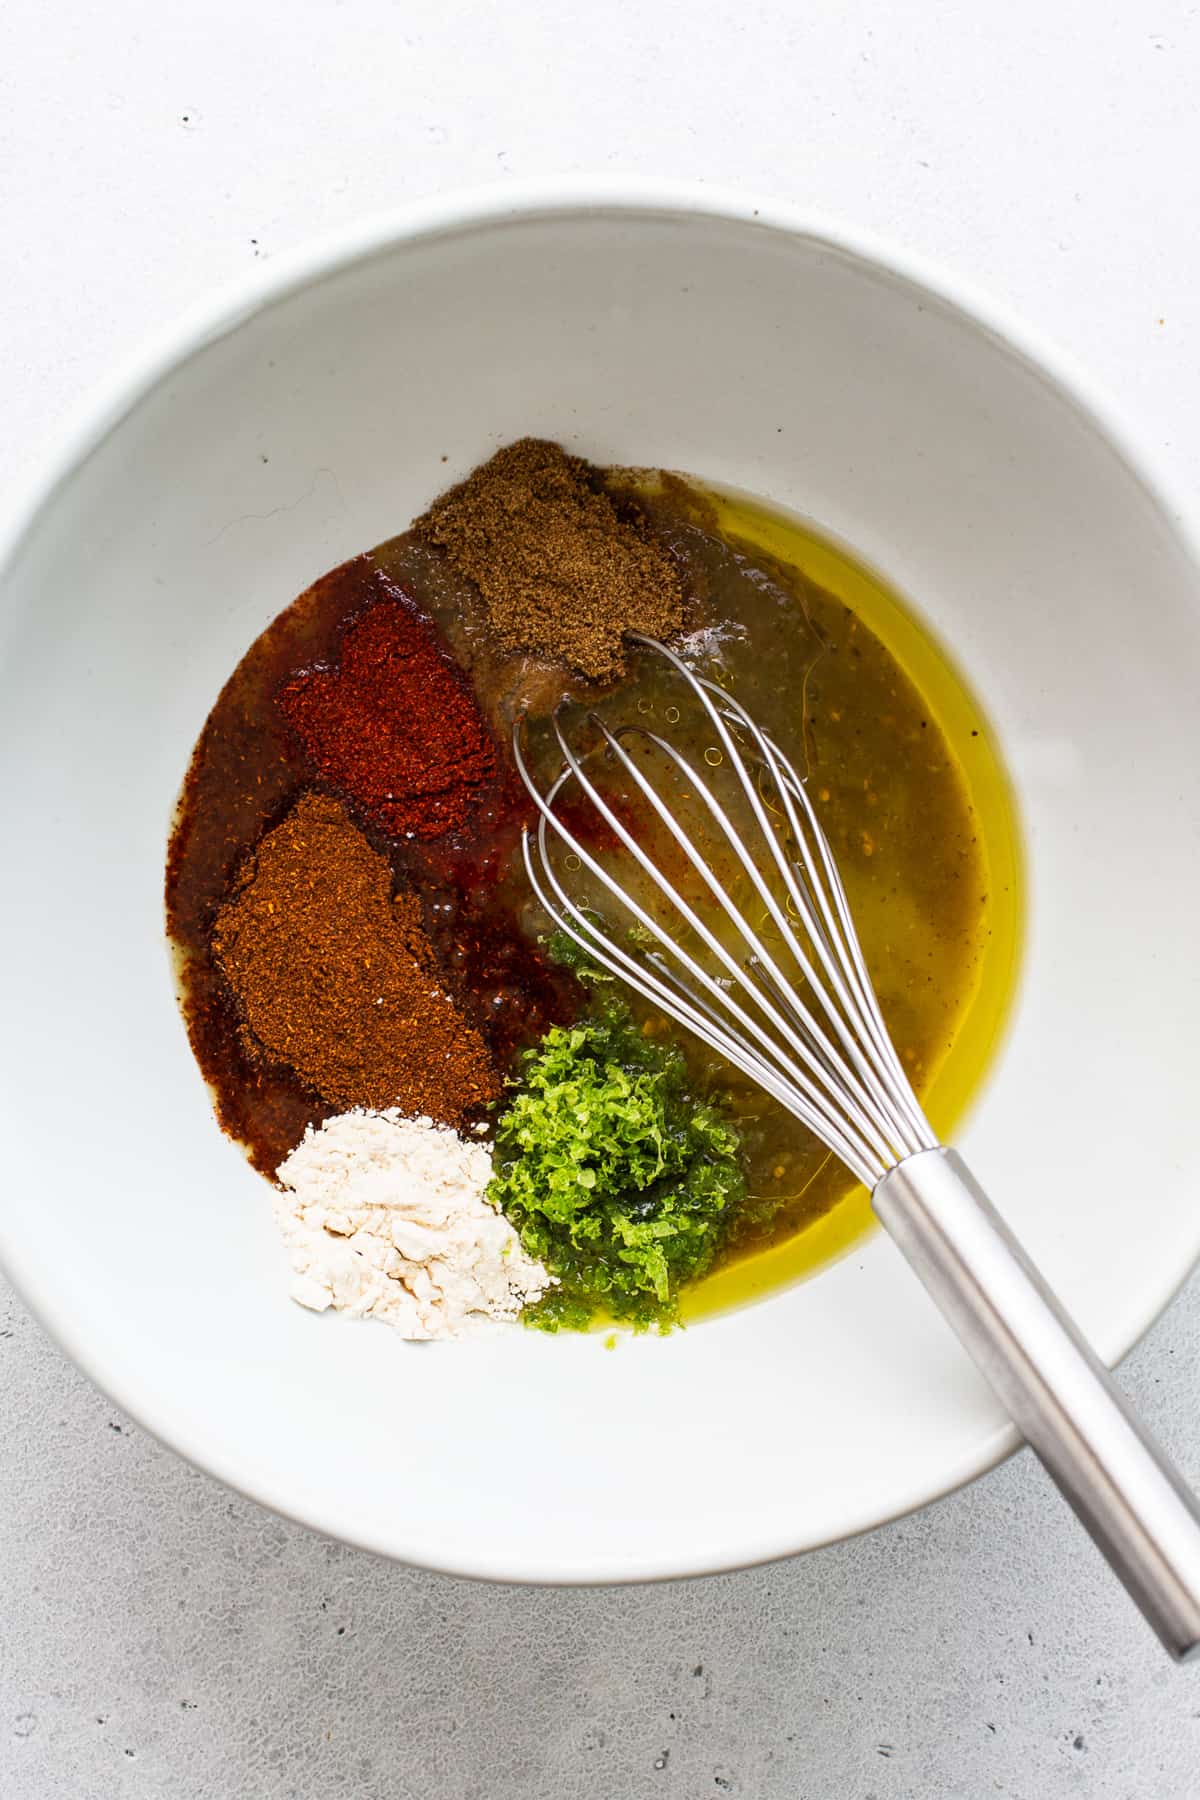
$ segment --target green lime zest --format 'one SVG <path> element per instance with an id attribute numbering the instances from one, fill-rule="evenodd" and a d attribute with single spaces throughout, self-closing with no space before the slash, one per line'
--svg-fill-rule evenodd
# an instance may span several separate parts
<path id="1" fill-rule="evenodd" d="M 524 1058 L 519 1084 L 497 1126 L 489 1199 L 513 1224 L 527 1253 L 545 1263 L 560 1283 L 526 1313 L 528 1322 L 549 1330 L 585 1328 L 599 1315 L 665 1330 L 676 1318 L 679 1288 L 710 1268 L 745 1189 L 738 1134 L 717 1105 L 696 1095 L 683 1052 L 675 1045 L 639 1030 L 626 1004 L 612 995 L 594 998 L 592 1015 L 573 1025 L 556 1027 Z"/>

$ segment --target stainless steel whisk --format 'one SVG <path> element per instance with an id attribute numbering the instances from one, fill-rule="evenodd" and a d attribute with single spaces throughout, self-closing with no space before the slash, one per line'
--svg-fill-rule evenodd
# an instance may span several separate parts
<path id="1" fill-rule="evenodd" d="M 530 772 L 519 724 L 513 736 L 517 766 L 541 816 L 523 844 L 526 868 L 537 899 L 557 925 L 598 964 L 678 1022 L 794 1114 L 869 1188 L 876 1212 L 1170 1653 L 1181 1661 L 1200 1650 L 1200 1508 L 957 1154 L 937 1141 L 889 1036 L 860 947 L 841 877 L 803 778 L 736 698 L 653 639 L 632 640 L 666 660 L 715 737 L 703 770 L 643 721 L 613 727 L 591 712 L 596 747 L 580 755 L 554 717 L 562 770 L 543 794 Z M 584 870 L 626 921 L 617 929 L 578 888 Z M 649 849 L 630 806 L 661 826 Z M 619 797 L 604 787 L 604 772 L 625 784 Z M 580 803 L 593 831 L 576 824 Z"/>

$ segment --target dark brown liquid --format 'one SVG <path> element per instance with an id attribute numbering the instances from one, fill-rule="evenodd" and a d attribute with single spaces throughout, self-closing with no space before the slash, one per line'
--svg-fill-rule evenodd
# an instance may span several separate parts
<path id="1" fill-rule="evenodd" d="M 212 956 L 210 940 L 216 913 L 243 858 L 305 791 L 318 787 L 275 703 L 280 687 L 296 670 L 334 659 L 342 630 L 369 601 L 363 576 L 375 565 L 366 557 L 352 560 L 315 583 L 256 640 L 221 693 L 202 733 L 183 789 L 166 870 L 167 929 L 177 952 L 182 1003 L 194 1052 L 211 1089 L 222 1127 L 243 1144 L 256 1167 L 270 1176 L 311 1124 L 334 1111 L 286 1067 L 265 1061 L 244 1042 L 237 1006 Z M 356 818 L 370 840 L 391 861 L 396 885 L 420 893 L 428 932 L 447 980 L 482 1033 L 500 1069 L 509 1069 L 516 1050 L 576 1010 L 578 1002 L 574 981 L 549 963 L 496 897 L 497 874 L 510 864 L 529 806 L 507 763 L 501 779 L 481 790 L 465 829 L 426 845 L 396 841 Z"/>

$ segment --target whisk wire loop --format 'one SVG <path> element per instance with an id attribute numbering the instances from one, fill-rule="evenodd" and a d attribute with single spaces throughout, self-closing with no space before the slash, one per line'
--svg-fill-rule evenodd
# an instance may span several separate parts
<path id="1" fill-rule="evenodd" d="M 536 897 L 557 927 L 603 968 L 692 1032 L 796 1115 L 869 1186 L 905 1156 L 937 1144 L 885 1029 L 834 859 L 803 782 L 777 745 L 738 701 L 654 639 L 634 640 L 667 660 L 699 706 L 720 747 L 714 761 L 732 776 L 736 815 L 719 798 L 710 780 L 663 734 L 637 722 L 612 727 L 594 711 L 587 716 L 598 743 L 582 754 L 567 737 L 560 710 L 551 724 L 562 767 L 544 793 L 530 772 L 519 724 L 513 735 L 517 769 L 539 812 L 536 829 L 524 839 L 524 861 Z M 632 786 L 714 905 L 704 917 L 607 796 L 592 771 L 597 753 Z M 560 805 L 567 786 L 577 789 L 646 887 L 641 897 L 570 827 Z M 620 943 L 608 921 L 568 886 L 555 865 L 558 844 L 635 926 L 635 937 Z M 668 800 L 630 748 L 641 741 L 679 788 Z M 683 823 L 682 795 L 735 871 L 730 881 L 701 846 L 695 815 Z M 760 925 L 749 918 L 741 884 L 763 914 Z M 766 942 L 761 927 L 769 922 L 779 943 Z M 768 810 L 760 782 L 779 803 Z"/>
<path id="2" fill-rule="evenodd" d="M 558 927 L 608 971 L 629 982 L 767 1089 L 850 1163 L 861 1180 L 881 1171 L 881 1147 L 868 1119 L 844 1120 L 817 1082 L 787 1054 L 714 976 L 670 938 L 650 912 L 622 888 L 553 808 L 565 782 L 582 775 L 584 790 L 593 792 L 601 812 L 619 833 L 625 829 L 593 787 L 564 739 L 559 739 L 568 763 L 544 798 L 529 774 L 517 735 L 513 742 L 517 767 L 541 814 L 535 839 L 541 880 L 534 866 L 527 834 L 525 842 L 526 868 L 541 904 Z M 553 865 L 547 831 L 551 828 L 580 862 L 631 915 L 639 927 L 682 964 L 693 981 L 716 1003 L 706 1016 L 697 1010 L 695 993 L 677 982 L 668 987 L 650 972 L 645 957 L 630 953 L 599 927 L 567 892 Z M 695 922 L 701 937 L 727 969 L 729 982 L 742 982 L 742 970 L 668 883 L 667 891 Z M 820 1061 L 780 1015 L 779 1026 L 817 1077 L 822 1075 Z M 757 1046 L 757 1051 L 728 1026 L 714 1023 L 728 1013 Z M 627 833 L 628 846 L 640 857 L 640 850 Z"/>
<path id="3" fill-rule="evenodd" d="M 741 865 L 762 896 L 805 981 L 872 1094 L 873 1101 L 897 1135 L 897 1142 L 908 1154 L 935 1141 L 913 1097 L 878 1012 L 836 866 L 806 792 L 795 771 L 743 707 L 713 684 L 696 676 L 671 650 L 659 647 L 693 691 L 717 732 L 798 916 L 822 966 L 827 987 L 818 980 L 788 918 L 703 779 L 661 736 L 645 733 L 680 766 L 720 824 Z M 770 822 L 743 752 L 725 726 L 732 719 L 754 740 L 783 804 L 796 855 L 789 857 Z M 816 869 L 809 831 L 820 855 L 819 868 L 835 897 L 832 905 L 820 879 L 814 880 L 807 871 Z M 784 777 L 798 788 L 808 830 L 801 825 Z M 781 989 L 795 1008 L 795 989 L 782 980 Z M 678 839 L 677 824 L 660 808 Z M 809 1017 L 805 1028 L 821 1035 Z"/>
<path id="4" fill-rule="evenodd" d="M 850 1056 L 859 1067 L 858 1077 L 836 1049 L 823 1040 L 816 1018 L 789 983 L 765 943 L 737 907 L 706 857 L 700 855 L 668 806 L 626 752 L 617 735 L 595 720 L 615 760 L 623 767 L 691 863 L 748 952 L 751 961 L 739 963 L 701 924 L 704 939 L 734 979 L 744 980 L 746 991 L 777 1030 L 781 1031 L 809 1069 L 826 1083 L 831 1075 L 845 1084 L 861 1108 L 870 1103 L 862 1082 L 872 1078 L 845 1023 L 829 1002 L 782 908 L 768 888 L 763 895 L 773 921 Z M 641 726 L 629 726 L 619 736 L 639 736 L 654 745 L 684 777 L 696 797 L 703 802 L 751 882 L 756 884 L 756 873 L 746 848 L 699 772 L 667 740 Z M 629 843 L 639 862 L 691 923 L 699 924 L 692 909 L 685 904 L 630 835 Z M 762 991 L 761 978 L 766 977 L 772 996 L 769 1000 Z M 787 1020 L 789 1012 L 799 1021 L 799 1031 Z M 875 1099 L 886 1106 L 886 1097 L 876 1090 Z M 881 1139 L 878 1146 L 886 1155 L 886 1145 Z"/>
<path id="5" fill-rule="evenodd" d="M 818 822 L 806 786 L 775 743 L 739 705 L 711 683 L 691 679 L 722 698 L 759 747 L 783 804 L 788 825 L 800 856 L 789 861 L 789 869 L 803 882 L 804 892 L 816 902 L 825 931 L 817 932 L 809 921 L 809 931 L 827 974 L 848 1012 L 866 1038 L 875 1067 L 882 1080 L 889 1104 L 899 1107 L 907 1123 L 909 1152 L 933 1146 L 936 1141 L 914 1096 L 885 1024 L 864 960 L 841 877 L 827 839 Z M 819 879 L 807 879 L 803 870 L 819 868 Z M 853 994 L 852 1003 L 845 1000 L 843 981 Z M 798 801 L 803 813 L 803 823 L 793 804 Z"/>
<path id="6" fill-rule="evenodd" d="M 603 969 L 623 980 L 637 992 L 682 1022 L 694 1035 L 796 1115 L 818 1135 L 828 1134 L 831 1147 L 863 1182 L 871 1183 L 878 1178 L 865 1146 L 831 1120 L 795 1102 L 794 1090 L 785 1077 L 775 1072 L 738 1033 L 721 1024 L 719 1013 L 698 997 L 690 997 L 670 972 L 662 969 L 657 979 L 650 971 L 651 958 L 642 966 L 602 934 L 594 933 L 585 916 L 568 900 L 562 902 L 576 923 L 557 912 L 542 886 L 527 843 L 525 848 L 526 870 L 537 898 L 559 927 Z"/>

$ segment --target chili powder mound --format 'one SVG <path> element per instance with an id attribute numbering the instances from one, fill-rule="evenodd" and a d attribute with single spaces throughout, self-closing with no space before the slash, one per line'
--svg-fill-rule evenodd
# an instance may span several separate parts
<path id="1" fill-rule="evenodd" d="M 363 585 L 373 604 L 344 631 L 338 666 L 310 668 L 287 681 L 279 695 L 280 708 L 301 741 L 309 763 L 323 778 L 358 804 L 367 817 L 394 835 L 428 840 L 463 826 L 482 786 L 497 777 L 497 752 L 462 672 L 442 648 L 435 627 L 381 571 L 371 570 Z"/>
<path id="2" fill-rule="evenodd" d="M 649 536 L 639 518 L 620 516 L 590 464 L 548 441 L 526 438 L 507 446 L 437 501 L 414 527 L 445 549 L 456 568 L 476 584 L 487 606 L 491 628 L 506 653 L 524 652 L 570 665 L 594 680 L 612 680 L 624 672 L 623 635 L 631 631 L 664 638 L 680 630 L 685 612 L 681 576 L 668 552 Z"/>
<path id="3" fill-rule="evenodd" d="M 336 1109 L 398 1107 L 411 1116 L 426 1114 L 438 1122 L 458 1126 L 467 1110 L 496 1098 L 501 1086 L 482 1038 L 440 984 L 415 895 L 391 893 L 391 870 L 332 797 L 309 793 L 262 839 L 241 874 L 237 888 L 218 912 L 212 952 L 241 1008 L 244 1038 L 250 1051 L 287 1066 Z"/>

